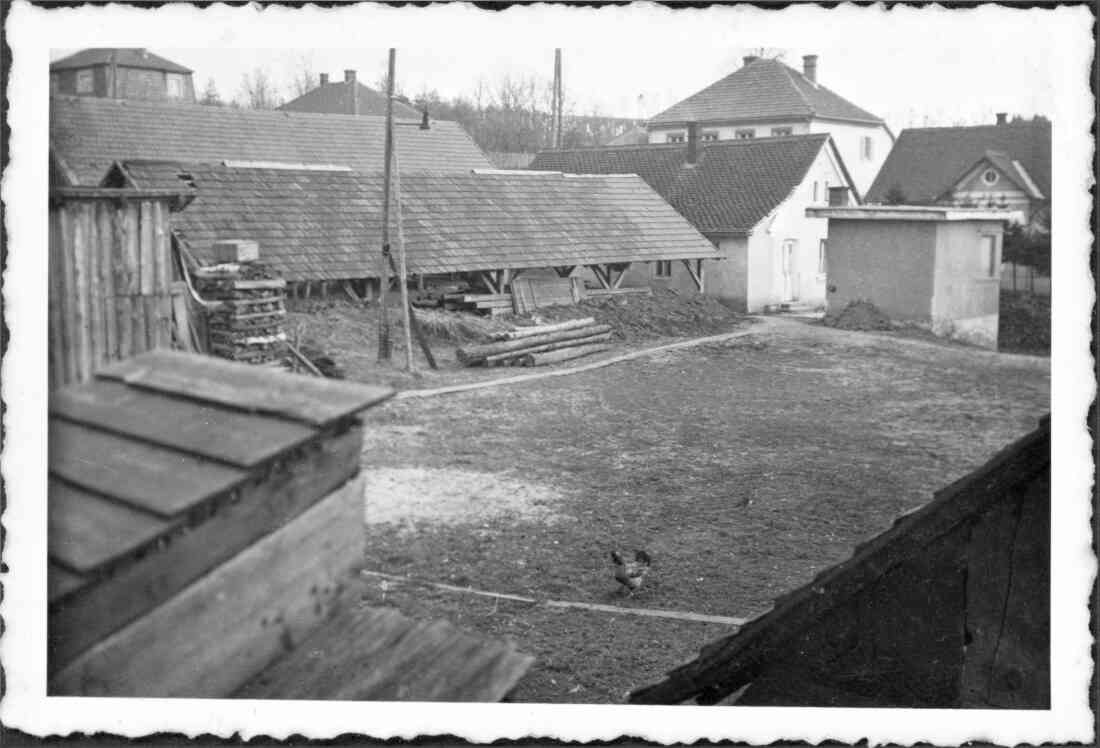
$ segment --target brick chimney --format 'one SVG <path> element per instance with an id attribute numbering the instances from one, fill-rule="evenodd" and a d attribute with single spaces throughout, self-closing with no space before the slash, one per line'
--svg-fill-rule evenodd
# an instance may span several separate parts
<path id="1" fill-rule="evenodd" d="M 746 66 L 759 59 L 759 57 L 754 55 L 743 56 L 743 65 Z"/>
<path id="2" fill-rule="evenodd" d="M 419 129 L 424 130 L 430 130 L 429 113 L 427 106 L 425 106 L 422 112 L 422 120 Z"/>
<path id="3" fill-rule="evenodd" d="M 817 76 L 817 65 L 818 55 L 803 55 L 803 73 L 806 78 L 816 84 Z"/>
<path id="4" fill-rule="evenodd" d="M 357 81 L 357 74 L 355 70 L 344 70 L 345 84 L 348 88 L 348 95 L 346 98 L 346 114 L 359 115 L 359 93 Z"/>
<path id="5" fill-rule="evenodd" d="M 319 78 L 319 85 L 323 86 L 329 83 L 329 73 L 320 73 Z"/>
<path id="6" fill-rule="evenodd" d="M 698 158 L 699 130 L 697 122 L 690 122 L 687 126 L 687 144 L 686 165 L 696 165 Z"/>
<path id="7" fill-rule="evenodd" d="M 998 112 L 1000 113 L 996 113 L 996 125 L 1003 125 L 1007 124 L 1007 113 L 1003 112 Z"/>

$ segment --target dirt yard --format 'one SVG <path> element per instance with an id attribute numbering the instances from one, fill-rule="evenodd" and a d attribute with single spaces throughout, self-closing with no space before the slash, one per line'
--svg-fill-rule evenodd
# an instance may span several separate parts
<path id="1" fill-rule="evenodd" d="M 769 318 L 733 340 L 654 356 L 573 375 L 459 394 L 394 401 L 370 415 L 363 461 L 371 479 L 366 499 L 369 534 L 366 569 L 423 580 L 523 596 L 746 618 L 766 611 L 774 597 L 806 582 L 818 571 L 849 556 L 856 543 L 888 527 L 896 516 L 929 500 L 932 492 L 976 467 L 1002 446 L 1030 430 L 1049 408 L 1049 361 Z M 704 643 L 733 630 L 727 625 L 548 607 L 371 579 L 362 583 L 363 598 L 419 618 L 440 617 L 487 636 L 508 637 L 539 659 L 512 696 L 518 701 L 620 703 L 630 689 L 661 679 L 664 672 L 693 657 Z M 609 551 L 645 548 L 655 561 L 645 587 L 634 598 L 621 597 L 612 578 Z"/>

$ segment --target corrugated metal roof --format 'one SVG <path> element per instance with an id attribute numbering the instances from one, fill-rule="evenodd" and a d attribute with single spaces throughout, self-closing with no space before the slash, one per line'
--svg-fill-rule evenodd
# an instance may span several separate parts
<path id="1" fill-rule="evenodd" d="M 405 236 L 410 273 L 439 273 L 494 269 L 718 257 L 715 247 L 636 175 L 576 176 L 537 172 L 498 171 L 454 173 L 402 172 L 401 179 Z M 346 172 L 228 168 L 223 166 L 135 163 L 124 166 L 136 184 L 160 183 L 181 171 L 189 174 L 198 194 L 195 200 L 172 220 L 174 233 L 202 262 L 211 260 L 210 248 L 214 240 L 237 237 L 259 241 L 262 258 L 289 281 L 378 277 L 383 175 Z"/>
<path id="2" fill-rule="evenodd" d="M 857 106 L 820 84 L 811 81 L 800 72 L 776 60 L 758 59 L 672 106 L 651 119 L 650 125 L 682 124 L 689 122 L 703 122 L 782 118 L 806 119 L 815 117 L 881 124 L 881 118 Z"/>
<path id="3" fill-rule="evenodd" d="M 156 159 L 195 163 L 219 163 L 225 160 L 344 164 L 361 171 L 382 171 L 385 123 L 382 117 L 253 110 L 193 104 L 63 96 L 51 98 L 50 133 L 51 146 L 84 184 L 97 184 L 114 162 L 131 159 Z M 461 171 L 490 167 L 489 161 L 458 123 L 436 120 L 427 131 L 409 125 L 394 128 L 401 168 L 440 171 Z"/>
<path id="4" fill-rule="evenodd" d="M 1039 190 L 1049 200 L 1051 195 L 1051 122 L 1030 121 L 986 126 L 906 129 L 902 131 L 868 192 L 867 202 L 882 202 L 893 187 L 900 189 L 908 202 L 916 204 L 934 202 L 947 192 L 990 151 L 1002 153 L 1009 159 L 1020 162 Z"/>
<path id="5" fill-rule="evenodd" d="M 801 181 L 829 138 L 827 134 L 818 134 L 769 138 L 730 140 L 700 143 L 697 162 L 693 167 L 686 164 L 687 145 L 674 144 L 604 147 L 539 153 L 529 168 L 577 173 L 637 174 L 704 234 L 745 234 L 786 200 Z"/>
<path id="6" fill-rule="evenodd" d="M 190 69 L 140 48 L 89 48 L 65 57 L 50 64 L 50 71 L 84 68 L 114 63 L 121 66 L 179 73 L 192 73 Z"/>

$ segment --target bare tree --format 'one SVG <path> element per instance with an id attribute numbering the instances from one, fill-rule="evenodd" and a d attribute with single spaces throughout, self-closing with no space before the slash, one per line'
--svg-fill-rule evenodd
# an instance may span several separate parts
<path id="1" fill-rule="evenodd" d="M 276 89 L 266 69 L 262 68 L 255 68 L 250 75 L 243 75 L 238 99 L 244 107 L 255 109 L 275 109 L 282 103 L 281 99 L 277 94 Z"/>
<path id="2" fill-rule="evenodd" d="M 292 98 L 297 98 L 314 89 L 319 85 L 319 79 L 313 68 L 312 55 L 299 55 L 296 61 L 291 79 L 290 92 Z"/>
<path id="3" fill-rule="evenodd" d="M 224 106 L 224 103 L 217 89 L 215 82 L 213 78 L 208 78 L 202 97 L 198 103 L 210 106 Z"/>

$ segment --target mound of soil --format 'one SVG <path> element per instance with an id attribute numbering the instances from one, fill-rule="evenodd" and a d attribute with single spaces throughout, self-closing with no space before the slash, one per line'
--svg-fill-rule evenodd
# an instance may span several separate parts
<path id="1" fill-rule="evenodd" d="M 655 289 L 651 295 L 631 294 L 586 299 L 573 306 L 548 307 L 540 309 L 533 316 L 546 323 L 593 316 L 598 323 L 611 325 L 614 338 L 626 341 L 639 340 L 658 336 L 706 335 L 730 331 L 745 322 L 745 317 L 724 305 L 713 297 L 695 293 L 683 293 L 670 289 Z"/>
<path id="2" fill-rule="evenodd" d="M 840 313 L 826 315 L 823 321 L 825 325 L 846 330 L 866 331 L 879 330 L 891 330 L 892 326 L 890 318 L 869 301 L 851 301 Z"/>
<path id="3" fill-rule="evenodd" d="M 1050 355 L 1051 317 L 1050 298 L 1022 291 L 1002 290 L 1000 297 L 1000 310 L 998 340 L 998 349 L 1005 352 L 1025 353 L 1035 355 Z"/>

